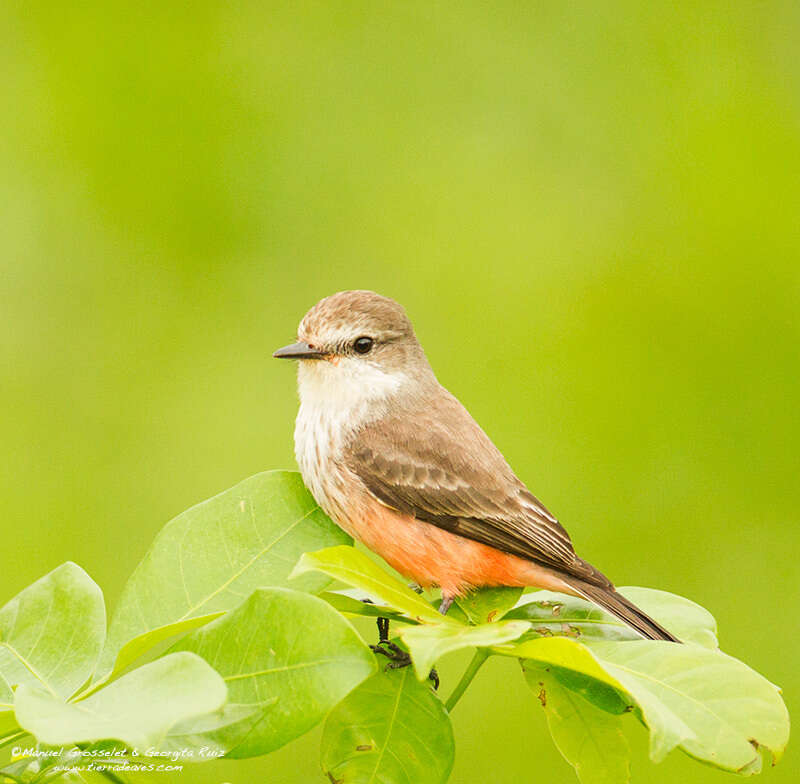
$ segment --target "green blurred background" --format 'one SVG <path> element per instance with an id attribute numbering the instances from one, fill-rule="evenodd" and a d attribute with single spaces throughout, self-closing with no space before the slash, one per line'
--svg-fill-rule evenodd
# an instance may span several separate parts
<path id="1" fill-rule="evenodd" d="M 530 486 L 563 520 L 581 552 L 619 582 L 677 591 L 707 606 L 719 620 L 723 647 L 783 686 L 791 710 L 800 688 L 798 622 L 798 306 L 800 302 L 800 12 L 796 3 L 547 3 L 543 2 L 55 3 L 7 0 L 0 7 L 0 87 L 4 118 L 0 135 L 0 438 L 0 597 L 5 599 L 67 558 L 81 563 L 104 588 L 110 606 L 160 526 L 179 511 L 264 468 L 293 466 L 294 377 L 292 367 L 269 358 L 316 299 L 343 288 L 372 288 L 405 304 L 441 381 L 463 400 Z M 453 714 L 458 746 L 452 784 L 573 780 L 547 735 L 540 707 L 509 661 L 491 661 Z M 317 731 L 263 760 L 192 768 L 187 782 L 319 782 Z M 657 768 L 647 763 L 642 733 L 633 726 L 634 783 L 734 781 L 677 753 Z M 768 781 L 797 782 L 798 754 L 791 749 Z M 447 691 L 466 659 L 454 656 L 441 667 Z"/>

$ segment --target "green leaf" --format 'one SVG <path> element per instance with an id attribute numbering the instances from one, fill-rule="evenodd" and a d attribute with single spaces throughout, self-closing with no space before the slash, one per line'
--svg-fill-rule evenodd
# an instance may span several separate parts
<path id="1" fill-rule="evenodd" d="M 650 753 L 653 761 L 659 761 L 678 745 L 692 756 L 724 769 L 742 773 L 752 773 L 760 770 L 762 750 L 770 752 L 776 762 L 788 742 L 789 718 L 777 687 L 739 661 L 720 652 L 689 643 L 681 645 L 655 641 L 591 642 L 587 645 L 566 638 L 552 637 L 495 647 L 496 652 L 528 658 L 544 667 L 566 687 L 579 693 L 598 707 L 613 713 L 623 711 L 627 703 L 635 704 L 650 731 Z"/>
<path id="2" fill-rule="evenodd" d="M 20 729 L 13 710 L 4 710 L 0 712 L 0 740 L 20 731 Z"/>
<path id="3" fill-rule="evenodd" d="M 1 673 L 0 674 L 0 712 L 13 709 L 14 695 L 10 686 Z"/>
<path id="4" fill-rule="evenodd" d="M 361 552 L 350 546 L 336 546 L 310 553 L 303 554 L 291 575 L 292 578 L 315 571 L 321 572 L 363 591 L 370 597 L 377 599 L 413 620 L 437 623 L 456 623 L 440 614 L 437 609 L 399 580 L 388 573 Z"/>
<path id="5" fill-rule="evenodd" d="M 526 601 L 506 614 L 507 619 L 529 619 L 533 625 L 531 635 L 543 636 L 560 635 L 577 638 L 583 641 L 600 640 L 641 640 L 640 636 L 621 621 L 588 601 L 575 597 L 549 591 L 539 591 L 525 596 Z M 695 642 L 709 648 L 717 648 L 716 622 L 709 612 L 690 600 L 664 591 L 635 587 L 623 587 L 618 590 L 685 642 Z"/>
<path id="6" fill-rule="evenodd" d="M 692 642 L 711 649 L 717 649 L 718 645 L 716 620 L 707 609 L 684 597 L 664 591 L 632 586 L 618 587 L 618 591 L 669 630 L 684 642 Z"/>
<path id="7" fill-rule="evenodd" d="M 413 660 L 418 679 L 426 679 L 435 663 L 445 654 L 469 647 L 482 647 L 500 645 L 518 638 L 530 627 L 527 621 L 500 621 L 476 626 L 460 626 L 445 624 L 425 626 L 404 626 L 397 631 L 399 635 L 408 648 Z"/>
<path id="8" fill-rule="evenodd" d="M 274 750 L 309 730 L 323 719 L 326 713 L 352 689 L 376 669 L 374 656 L 349 623 L 324 601 L 308 594 L 281 588 L 258 589 L 238 608 L 181 640 L 171 650 L 191 650 L 205 658 L 223 677 L 227 684 L 232 704 L 257 705 L 277 700 L 273 706 L 264 709 L 262 720 L 233 746 L 229 755 L 237 758 L 254 756 Z"/>
<path id="9" fill-rule="evenodd" d="M 622 684 L 606 671 L 587 647 L 571 639 L 563 637 L 549 637 L 529 640 L 510 645 L 497 646 L 492 649 L 496 653 L 514 656 L 534 662 L 541 668 L 548 670 L 565 687 L 580 694 L 586 699 L 604 711 L 618 714 L 626 711 L 632 702 Z"/>
<path id="10" fill-rule="evenodd" d="M 330 781 L 351 784 L 444 784 L 447 780 L 454 760 L 454 742 L 449 716 L 429 686 L 418 681 L 407 667 L 400 670 L 382 670 L 363 683 L 335 708 L 326 721 L 321 744 L 321 764 Z"/>
<path id="11" fill-rule="evenodd" d="M 169 733 L 159 747 L 162 751 L 185 752 L 182 758 L 190 762 L 202 762 L 221 757 L 233 749 L 261 720 L 266 710 L 277 702 L 276 697 L 257 705 L 227 704 L 215 712 L 181 722 L 171 728 Z M 187 750 L 193 753 L 186 755 Z"/>
<path id="12" fill-rule="evenodd" d="M 18 687 L 15 697 L 15 710 L 19 724 L 42 743 L 55 745 L 113 739 L 143 750 L 152 745 L 158 745 L 176 723 L 219 709 L 226 700 L 227 690 L 221 677 L 201 658 L 191 653 L 180 653 L 164 657 L 134 670 L 86 699 L 76 703 L 64 703 L 41 688 L 24 685 Z"/>
<path id="13" fill-rule="evenodd" d="M 5 710 L 0 713 L 0 740 L 21 731 L 13 711 Z"/>
<path id="14" fill-rule="evenodd" d="M 385 617 L 391 620 L 406 624 L 416 623 L 389 606 L 365 602 L 355 598 L 342 591 L 331 592 L 325 591 L 318 595 L 341 614 L 352 617 Z"/>
<path id="15" fill-rule="evenodd" d="M 41 783 L 53 781 L 59 784 L 108 784 L 109 780 L 104 774 L 93 770 L 79 769 L 65 771 L 60 777 L 52 779 L 48 778 Z M 117 773 L 119 780 L 125 782 L 130 781 L 130 779 L 122 779 Z M 39 784 L 39 782 L 34 783 Z"/>
<path id="16" fill-rule="evenodd" d="M 27 587 L 0 610 L 0 672 L 6 684 L 13 687 L 22 684 L 40 687 L 55 697 L 69 697 L 92 675 L 105 635 L 105 609 L 101 590 L 82 568 L 68 561 Z"/>
<path id="17" fill-rule="evenodd" d="M 545 712 L 550 732 L 557 747 L 569 764 L 573 766 L 582 784 L 626 784 L 630 778 L 629 762 L 630 752 L 627 741 L 622 731 L 622 717 L 601 710 L 578 694 L 566 688 L 556 679 L 543 670 L 529 666 L 524 668 L 527 682 L 535 692 Z"/>
<path id="18" fill-rule="evenodd" d="M 108 672 L 99 680 L 93 683 L 91 693 L 108 681 L 115 677 L 149 650 L 159 643 L 170 638 L 192 631 L 223 615 L 223 610 L 210 614 L 193 617 L 155 628 L 150 631 L 136 636 L 125 644 L 118 652 L 112 670 Z"/>
<path id="19" fill-rule="evenodd" d="M 8 782 L 13 782 L 21 784 L 26 784 L 30 781 L 31 775 L 29 768 L 36 772 L 35 761 L 32 762 L 30 758 L 24 758 L 16 760 L 0 769 L 0 783 L 5 784 Z"/>
<path id="20" fill-rule="evenodd" d="M 350 538 L 330 521 L 306 490 L 298 472 L 271 471 L 255 475 L 224 492 L 189 509 L 165 525 L 125 586 L 109 629 L 108 640 L 101 656 L 99 674 L 105 676 L 113 670 L 116 658 L 127 642 L 134 641 L 137 655 L 150 644 L 185 629 L 183 621 L 226 611 L 238 605 L 257 587 L 285 584 L 290 570 L 302 553 L 325 545 L 351 542 Z M 294 584 L 295 588 L 314 592 L 322 590 L 331 581 L 312 576 Z"/>
<path id="21" fill-rule="evenodd" d="M 506 619 L 525 619 L 531 622 L 532 628 L 528 638 L 533 639 L 538 637 L 563 636 L 586 640 L 590 639 L 611 640 L 636 640 L 642 638 L 624 623 L 593 604 L 583 599 L 555 592 L 542 590 L 523 596 L 524 603 L 518 605 L 506 614 Z"/>
<path id="22" fill-rule="evenodd" d="M 68 784 L 79 780 L 71 770 L 65 770 L 61 772 L 53 770 L 56 766 L 67 769 L 87 765 L 87 759 L 80 756 L 80 751 L 75 747 L 57 748 L 44 746 L 40 744 L 37 750 L 49 752 L 47 756 L 30 756 L 21 758 L 10 767 L 16 772 L 17 780 L 26 784 L 44 784 L 44 782 L 56 781 L 60 784 Z M 29 744 L 19 744 L 27 748 L 37 745 L 33 741 Z M 0 772 L 6 773 L 9 768 L 4 768 Z"/>
<path id="23" fill-rule="evenodd" d="M 678 745 L 690 755 L 726 770 L 751 773 L 760 769 L 761 759 L 758 748 L 763 746 L 777 762 L 788 742 L 789 717 L 777 687 L 741 662 L 722 653 L 691 644 L 677 645 L 672 643 L 637 641 L 622 643 L 595 643 L 591 649 L 605 671 L 615 678 L 635 700 L 650 731 L 650 757 L 657 762 Z"/>
<path id="24" fill-rule="evenodd" d="M 514 606 L 522 594 L 522 588 L 500 587 L 493 587 L 473 591 L 455 600 L 457 604 L 473 624 L 482 624 L 499 621 Z"/>
<path id="25" fill-rule="evenodd" d="M 513 656 L 538 662 L 543 665 L 552 665 L 588 676 L 615 689 L 624 691 L 624 687 L 600 665 L 594 655 L 583 645 L 571 639 L 559 637 L 549 637 L 526 641 L 513 645 L 495 646 L 494 653 Z"/>

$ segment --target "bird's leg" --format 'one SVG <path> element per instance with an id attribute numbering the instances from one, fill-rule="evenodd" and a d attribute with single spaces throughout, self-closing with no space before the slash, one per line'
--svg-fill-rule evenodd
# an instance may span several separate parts
<path id="1" fill-rule="evenodd" d="M 385 669 L 400 669 L 412 665 L 412 660 L 409 654 L 393 642 L 386 640 L 370 646 L 371 650 L 375 653 L 384 656 L 389 659 Z M 440 680 L 436 668 L 431 668 L 428 678 L 432 681 L 435 690 L 437 690 L 440 684 Z"/>
<path id="2" fill-rule="evenodd" d="M 376 620 L 379 636 L 378 644 L 369 646 L 376 653 L 385 656 L 390 659 L 389 667 L 394 668 L 408 666 L 411 662 L 409 654 L 403 650 L 389 639 L 389 618 L 385 617 L 378 617 Z"/>
<path id="3" fill-rule="evenodd" d="M 387 665 L 388 668 L 399 668 L 407 666 L 411 663 L 411 659 L 408 653 L 403 650 L 394 643 L 390 641 L 389 634 L 389 628 L 390 618 L 379 615 L 376 619 L 379 638 L 377 644 L 369 646 L 373 652 L 387 657 L 391 660 Z M 371 599 L 363 599 L 364 603 L 372 603 Z"/>
<path id="4" fill-rule="evenodd" d="M 396 644 L 390 640 L 388 635 L 389 629 L 389 619 L 384 617 L 379 617 L 377 621 L 379 636 L 378 644 L 369 646 L 374 653 L 385 657 L 389 660 L 385 669 L 399 669 L 410 665 L 412 662 L 410 655 Z"/>
<path id="5" fill-rule="evenodd" d="M 389 642 L 389 618 L 385 617 L 378 617 L 376 621 L 379 634 L 379 639 L 378 644 L 387 643 Z"/>
<path id="6" fill-rule="evenodd" d="M 412 664 L 412 660 L 409 654 L 389 639 L 389 618 L 379 616 L 376 620 L 378 628 L 379 640 L 376 645 L 370 645 L 371 650 L 375 653 L 384 656 L 389 659 L 385 669 L 398 669 L 403 668 Z M 437 672 L 434 667 L 429 674 L 429 678 L 433 683 L 435 690 L 438 690 L 440 680 Z"/>
<path id="7" fill-rule="evenodd" d="M 378 645 L 384 644 L 389 642 L 389 618 L 381 616 L 378 616 L 376 620 L 379 636 Z M 361 601 L 368 604 L 373 604 L 372 600 L 368 598 L 363 598 Z"/>
<path id="8" fill-rule="evenodd" d="M 439 611 L 442 615 L 446 615 L 453 603 L 455 596 L 449 595 L 443 593 L 439 607 Z"/>
<path id="9" fill-rule="evenodd" d="M 389 638 L 389 618 L 385 617 L 378 617 L 376 620 L 379 636 L 378 644 L 370 646 L 371 650 L 390 659 L 387 668 L 401 668 L 411 664 L 411 659 L 408 653 L 394 643 Z"/>

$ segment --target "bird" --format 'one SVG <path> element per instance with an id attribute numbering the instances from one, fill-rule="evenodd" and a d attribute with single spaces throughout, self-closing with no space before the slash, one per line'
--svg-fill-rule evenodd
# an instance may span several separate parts
<path id="1" fill-rule="evenodd" d="M 296 459 L 305 484 L 323 511 L 342 529 L 385 560 L 393 569 L 423 588 L 438 587 L 441 591 L 440 613 L 446 613 L 455 599 L 480 588 L 492 586 L 534 587 L 578 596 L 606 610 L 647 640 L 681 641 L 622 595 L 602 572 L 577 555 L 569 535 L 555 516 L 528 489 L 465 407 L 438 381 L 403 307 L 392 299 L 365 289 L 337 292 L 318 301 L 300 321 L 295 342 L 275 351 L 273 357 L 297 360 L 299 405 L 294 434 Z"/>

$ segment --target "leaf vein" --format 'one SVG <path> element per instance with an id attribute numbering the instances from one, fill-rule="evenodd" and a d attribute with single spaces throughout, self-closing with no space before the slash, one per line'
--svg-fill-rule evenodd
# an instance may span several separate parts
<path id="1" fill-rule="evenodd" d="M 255 554 L 242 568 L 237 571 L 227 580 L 203 599 L 197 604 L 189 608 L 178 620 L 184 620 L 189 617 L 205 604 L 228 587 L 232 583 L 237 579 L 260 558 L 293 530 L 298 525 L 309 517 L 320 508 L 315 506 L 301 517 L 296 520 L 279 535 Z"/>

